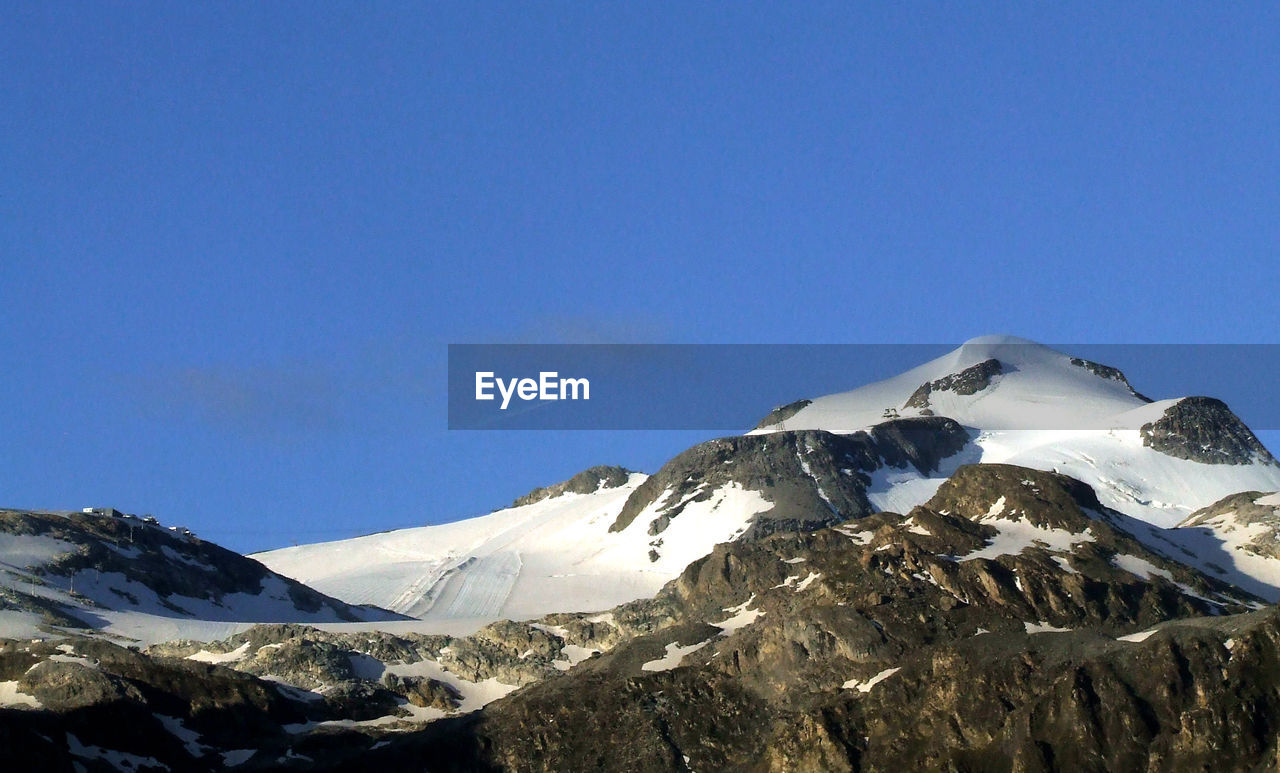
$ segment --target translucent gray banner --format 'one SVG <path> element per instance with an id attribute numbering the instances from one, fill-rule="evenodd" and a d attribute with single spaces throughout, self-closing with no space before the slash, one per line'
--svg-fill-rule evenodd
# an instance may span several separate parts
<path id="1" fill-rule="evenodd" d="M 855 406 L 847 419 L 862 420 L 870 410 L 878 416 L 964 413 L 983 400 L 985 415 L 997 415 L 1002 408 L 1016 413 L 1018 429 L 1111 429 L 1135 418 L 1114 418 L 1149 401 L 1202 395 L 1219 398 L 1254 431 L 1280 428 L 1280 406 L 1274 396 L 1280 379 L 1280 346 L 1268 344 L 1081 344 L 1045 346 L 1001 339 L 957 345 L 593 345 L 453 344 L 448 347 L 448 425 L 450 429 L 683 429 L 741 431 L 752 429 L 777 406 L 844 392 L 899 376 L 892 386 L 845 400 Z M 813 423 L 820 407 L 828 421 L 838 420 L 840 405 L 821 400 L 795 421 Z"/>

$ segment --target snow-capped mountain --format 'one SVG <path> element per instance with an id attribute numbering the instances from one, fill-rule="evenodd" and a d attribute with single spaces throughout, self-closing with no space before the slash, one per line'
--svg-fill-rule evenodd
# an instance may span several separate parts
<path id="1" fill-rule="evenodd" d="M 1094 487 L 1104 505 L 1161 527 L 1172 527 L 1200 508 L 1239 491 L 1280 489 L 1280 466 L 1254 436 L 1219 400 L 1193 397 L 1152 402 L 1132 387 L 1120 370 L 1065 354 L 1027 340 L 1010 337 L 983 337 L 968 342 L 948 354 L 892 378 L 843 393 L 799 401 L 775 410 L 752 432 L 763 433 L 809 429 L 845 434 L 881 424 L 887 416 L 948 416 L 973 431 L 973 446 L 966 451 L 966 461 L 1013 464 L 1067 474 Z M 904 511 L 927 500 L 945 476 L 919 476 L 908 472 L 879 481 L 882 508 Z"/>
<path id="2" fill-rule="evenodd" d="M 1280 465 L 1222 402 L 1201 396 L 1152 403 L 1117 370 L 1016 339 L 981 339 L 887 382 L 777 408 L 752 432 L 697 444 L 649 474 L 598 466 L 477 519 L 260 553 L 253 562 L 179 531 L 118 514 L 0 512 L 0 596 L 9 609 L 0 620 L 0 710 L 7 711 L 17 760 L 117 760 L 127 767 L 212 770 L 230 766 L 418 770 L 423 759 L 449 759 L 458 770 L 522 769 L 737 770 L 771 754 L 771 769 L 854 769 L 853 760 L 892 770 L 966 766 L 1004 771 L 1011 747 L 1025 760 L 1067 760 L 1072 769 L 1121 769 L 1154 753 L 1217 761 L 1228 746 L 1250 763 L 1274 758 L 1272 729 L 1250 722 L 1276 712 L 1276 600 L 1280 600 L 1280 493 Z M 1193 748 L 1173 752 L 1193 711 L 1213 715 Z M 1096 743 L 1119 751 L 1106 767 L 1093 752 L 1072 756 Z M 361 622 L 248 626 L 251 620 Z M 1068 719 L 1028 725 L 1029 715 Z"/>
<path id="3" fill-rule="evenodd" d="M 1242 423 L 1220 402 L 1203 397 L 1153 402 L 1136 391 L 1118 369 L 1067 355 L 1021 338 L 994 337 L 971 340 L 947 355 L 887 380 L 844 393 L 800 401 L 773 411 L 752 433 L 703 443 L 675 457 L 652 477 L 600 467 L 490 515 L 443 525 L 395 531 L 350 540 L 280 549 L 253 556 L 273 569 L 350 603 L 368 603 L 427 620 L 484 622 L 561 612 L 596 610 L 650 595 L 719 542 L 797 528 L 807 529 L 883 511 L 906 512 L 928 500 L 961 463 L 1005 463 L 1062 473 L 1092 486 L 1103 505 L 1147 523 L 1161 535 L 1200 508 L 1240 490 L 1280 490 L 1280 467 Z"/>
<path id="4" fill-rule="evenodd" d="M 942 415 L 950 417 L 965 425 L 992 431 L 1004 430 L 1111 429 L 1115 417 L 1152 402 L 1132 388 L 1120 370 L 1064 354 L 1029 340 L 1008 336 L 990 336 L 971 339 L 947 354 L 891 378 L 846 392 L 803 400 L 781 408 L 787 415 L 765 419 L 755 431 L 819 429 L 835 432 L 850 432 L 882 423 L 888 410 L 901 417 Z"/>
<path id="5" fill-rule="evenodd" d="M 276 574 L 259 563 L 201 539 L 185 530 L 108 509 L 85 512 L 51 512 L 0 510 L 0 600 L 6 612 L 0 628 L 7 635 L 27 635 L 38 627 L 107 628 L 123 632 L 136 628 L 164 628 L 166 620 L 261 622 L 328 622 L 400 619 L 386 610 L 355 607 Z"/>
<path id="6" fill-rule="evenodd" d="M 592 468 L 569 481 L 520 499 L 515 506 L 485 516 L 437 526 L 400 530 L 341 541 L 292 547 L 253 555 L 272 569 L 351 603 L 374 604 L 458 631 L 498 619 L 522 619 L 556 612 L 598 610 L 651 595 L 719 543 L 786 530 L 807 530 L 876 512 L 868 491 L 873 472 L 901 467 L 916 475 L 942 474 L 938 468 L 954 469 L 970 436 L 952 420 L 936 417 L 903 420 L 845 436 L 820 431 L 724 438 L 700 444 L 673 458 L 651 477 L 607 467 Z"/>

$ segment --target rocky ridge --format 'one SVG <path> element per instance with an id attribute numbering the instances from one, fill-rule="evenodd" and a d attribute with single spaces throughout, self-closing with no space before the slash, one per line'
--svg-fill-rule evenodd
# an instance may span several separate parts
<path id="1" fill-rule="evenodd" d="M 560 496 L 566 493 L 587 494 L 593 493 L 603 488 L 614 488 L 626 484 L 634 471 L 622 467 L 601 465 L 589 468 L 560 483 L 551 486 L 535 488 L 527 494 L 514 500 L 510 507 L 521 507 Z"/>
<path id="2" fill-rule="evenodd" d="M 10 643 L 7 676 L 50 711 L 5 709 L 10 737 L 48 735 L 63 711 L 121 709 L 121 715 L 175 705 L 207 688 L 171 675 L 208 672 L 236 696 L 225 711 L 249 711 L 233 748 L 199 712 L 165 708 L 199 736 L 203 757 L 180 744 L 147 746 L 125 733 L 105 747 L 187 769 L 204 769 L 226 751 L 248 749 L 240 768 L 435 770 L 887 770 L 952 768 L 966 770 L 1100 770 L 1156 758 L 1169 769 L 1192 769 L 1215 742 L 1242 732 L 1228 759 L 1260 759 L 1275 751 L 1267 726 L 1241 723 L 1246 711 L 1270 707 L 1266 682 L 1280 672 L 1280 622 L 1258 600 L 1142 544 L 1130 519 L 1101 507 L 1090 488 L 1064 476 L 1005 465 L 961 466 L 928 503 L 905 514 L 881 513 L 808 532 L 785 532 L 719 546 L 652 598 L 601 613 L 553 615 L 536 622 L 498 622 L 468 637 L 323 632 L 304 626 L 259 626 L 215 644 L 175 643 L 136 653 L 101 642 L 76 642 L 70 654 L 49 645 Z M 85 705 L 58 704 L 55 687 L 63 678 L 56 654 L 92 660 L 75 669 Z M 497 682 L 513 692 L 475 712 L 477 686 Z M 1208 723 L 1189 736 L 1183 728 L 1192 705 Z M 83 743 L 107 743 L 78 725 Z M 1250 685 L 1240 706 L 1228 692 Z"/>
<path id="3" fill-rule="evenodd" d="M 745 536 L 752 538 L 780 531 L 810 529 L 870 514 L 873 509 L 866 495 L 871 473 L 886 466 L 900 468 L 910 466 L 924 473 L 936 470 L 943 460 L 961 451 L 970 437 L 958 423 L 940 416 L 891 420 L 869 430 L 846 435 L 820 431 L 801 431 L 727 437 L 699 444 L 675 457 L 632 492 L 610 530 L 622 531 L 643 512 L 651 514 L 650 534 L 657 535 L 691 502 L 704 501 L 730 483 L 758 492 L 775 506 L 759 516 Z"/>
<path id="4" fill-rule="evenodd" d="M 90 627 L 85 620 L 97 610 L 140 610 L 155 614 L 194 617 L 193 605 L 206 614 L 213 608 L 227 618 L 264 613 L 260 610 L 237 608 L 236 603 L 250 597 L 264 599 L 280 614 L 309 614 L 335 620 L 394 619 L 398 616 L 380 609 L 349 605 L 275 573 L 258 562 L 199 538 L 185 529 L 162 527 L 158 522 L 112 511 L 92 512 L 52 512 L 0 509 L 0 533 L 11 537 L 17 563 L 0 568 L 0 603 L 5 609 L 42 612 L 50 624 Z"/>
<path id="5" fill-rule="evenodd" d="M 1070 361 L 1072 365 L 1079 367 L 1101 378 L 1119 382 L 1125 386 L 1132 395 L 1149 404 L 1151 399 L 1140 393 L 1134 388 L 1120 369 L 1077 357 L 1072 357 Z"/>
<path id="6" fill-rule="evenodd" d="M 1190 769 L 1214 740 L 1184 742 L 1177 724 L 1191 693 L 1215 708 L 1233 699 L 1226 686 L 1205 678 L 1228 661 L 1237 637 L 1256 637 L 1258 659 L 1237 665 L 1236 682 L 1267 673 L 1277 659 L 1275 614 L 1255 612 L 1257 600 L 1149 550 L 1126 531 L 1124 517 L 1099 509 L 1091 491 L 1068 478 L 1012 467 L 963 467 L 932 501 L 905 516 L 887 513 L 807 534 L 788 534 L 725 545 L 692 566 L 648 605 L 660 624 L 554 680 L 542 681 L 486 708 L 480 715 L 395 741 L 372 756 L 389 767 L 414 759 L 442 759 L 441 770 L 878 770 L 933 769 L 995 770 L 1114 769 L 1116 764 L 1157 754 L 1175 769 Z M 1144 698 L 1116 700 L 1114 715 L 1086 697 L 1135 693 Z M 1249 758 L 1275 743 L 1251 727 Z M 1097 722 L 1051 720 L 1063 709 L 1091 713 Z M 1086 696 L 1070 688 L 1082 675 L 1089 679 Z M 1219 742 L 1234 728 L 1222 727 L 1211 736 Z M 1010 527 L 1027 540 L 1004 541 Z M 1169 674 L 1177 676 L 1172 694 L 1164 686 Z M 1187 624 L 1147 631 L 1175 619 Z M 1133 721 L 1144 729 L 1124 734 Z"/>

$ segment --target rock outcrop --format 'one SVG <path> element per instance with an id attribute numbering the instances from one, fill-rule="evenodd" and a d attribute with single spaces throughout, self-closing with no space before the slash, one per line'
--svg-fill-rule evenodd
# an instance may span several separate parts
<path id="1" fill-rule="evenodd" d="M 520 507 L 560 496 L 566 493 L 589 494 L 604 488 L 615 488 L 626 484 L 634 472 L 623 467 L 602 465 L 589 468 L 560 483 L 545 487 L 535 488 L 527 494 L 514 500 L 510 507 Z"/>
<path id="2" fill-rule="evenodd" d="M 747 538 L 788 530 L 807 530 L 867 515 L 874 511 L 866 497 L 869 474 L 883 467 L 913 467 L 922 472 L 934 471 L 942 460 L 959 452 L 970 438 L 957 422 L 943 417 L 920 417 L 885 422 L 866 432 L 841 435 L 818 430 L 792 431 L 722 438 L 699 444 L 672 459 L 631 494 L 610 530 L 623 530 L 645 509 L 657 505 L 651 532 L 658 535 L 689 503 L 707 500 L 716 491 L 732 483 L 759 493 L 775 507 L 758 517 Z"/>
<path id="3" fill-rule="evenodd" d="M 1240 465 L 1261 462 L 1273 465 L 1279 464 L 1251 431 L 1222 401 L 1207 397 L 1188 397 L 1178 401 L 1165 410 L 1160 419 L 1141 426 L 1141 434 L 1145 445 L 1170 456 L 1210 464 Z"/>
<path id="4" fill-rule="evenodd" d="M 553 615 L 537 621 L 494 623 L 467 637 L 328 631 L 297 625 L 258 626 L 214 644 L 178 642 L 136 652 L 89 638 L 62 643 L 6 642 L 0 649 L 0 679 L 41 707 L 1 709 L 5 763 L 69 767 L 105 750 L 177 770 L 213 770 L 234 753 L 241 769 L 514 771 L 869 770 L 1056 771 L 1265 769 L 1277 755 L 1275 714 L 1280 707 L 1280 614 L 1239 590 L 1152 549 L 1135 537 L 1146 526 L 1102 506 L 1088 485 L 1061 475 L 1007 465 L 962 465 L 928 502 L 906 514 L 878 513 L 807 532 L 782 532 L 722 545 L 692 564 L 656 596 L 601 613 Z M 807 435 L 783 433 L 791 454 Z"/>
<path id="5" fill-rule="evenodd" d="M 912 393 L 904 404 L 904 408 L 930 409 L 930 396 L 936 392 L 953 392 L 959 395 L 967 396 L 975 394 L 990 386 L 994 378 L 1004 372 L 1004 367 L 998 359 L 988 359 L 956 373 L 923 384 Z"/>

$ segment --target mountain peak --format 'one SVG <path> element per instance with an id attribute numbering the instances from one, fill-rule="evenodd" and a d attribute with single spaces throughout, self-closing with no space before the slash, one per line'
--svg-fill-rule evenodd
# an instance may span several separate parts
<path id="1" fill-rule="evenodd" d="M 756 429 L 823 429 L 835 432 L 850 432 L 869 428 L 888 418 L 937 415 L 950 417 L 967 426 L 985 430 L 1035 429 L 1045 430 L 1117 427 L 1114 418 L 1151 402 L 1134 390 L 1119 369 L 1072 356 L 1027 339 L 1005 335 L 974 337 L 949 353 L 888 379 L 845 392 L 796 402 L 774 412 Z"/>
<path id="2" fill-rule="evenodd" d="M 966 355 L 983 359 L 995 357 L 1002 353 L 1008 354 L 1012 352 L 1024 351 L 1042 351 L 1056 353 L 1053 349 L 1035 341 L 1011 335 L 985 335 L 972 338 L 962 343 L 953 353 Z"/>
<path id="3" fill-rule="evenodd" d="M 1195 510 L 1227 494 L 1248 489 L 1271 490 L 1280 487 L 1280 467 L 1251 432 L 1221 401 L 1201 397 L 1153 401 L 1136 391 L 1121 370 L 1018 337 L 1001 335 L 975 338 L 937 358 L 888 379 L 845 392 L 796 401 L 774 411 L 751 434 L 813 430 L 852 435 L 897 419 L 924 417 L 948 418 L 969 429 L 974 440 L 960 457 L 972 462 L 1005 463 L 1061 472 L 1091 484 L 1106 507 L 1161 526 L 1172 526 Z M 920 504 L 930 491 L 922 481 L 914 498 L 899 492 L 882 500 L 896 506 Z"/>

